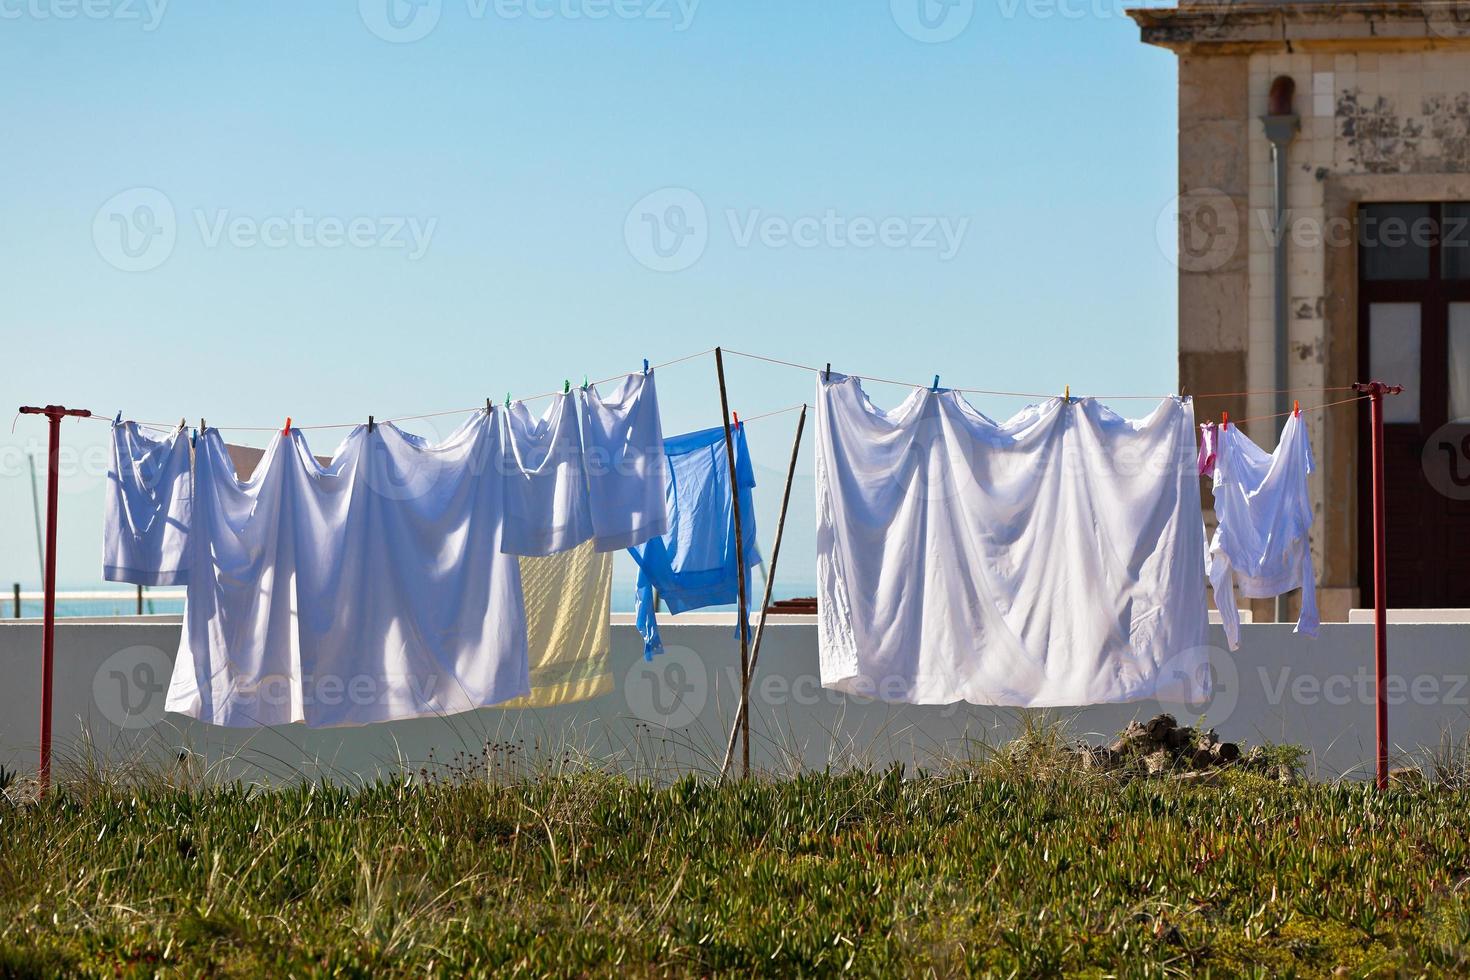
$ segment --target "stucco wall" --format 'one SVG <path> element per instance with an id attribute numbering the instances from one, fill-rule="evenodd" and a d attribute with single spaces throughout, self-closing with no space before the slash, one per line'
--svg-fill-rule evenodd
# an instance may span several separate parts
<path id="1" fill-rule="evenodd" d="M 738 689 L 738 649 L 729 623 L 665 626 L 670 652 L 649 664 L 642 660 L 640 639 L 630 625 L 613 627 L 613 693 L 556 709 L 494 710 L 360 728 L 310 731 L 297 726 L 250 731 L 221 730 L 161 712 L 179 626 L 165 619 L 58 625 L 54 719 L 60 767 L 91 755 L 107 766 L 142 757 L 153 767 L 176 767 L 182 751 L 193 773 L 209 768 L 218 776 L 267 781 L 317 776 L 349 781 L 406 766 L 414 770 L 431 758 L 450 765 L 458 752 L 474 758 L 490 743 L 493 757 L 506 766 L 556 758 L 568 747 L 638 772 L 717 770 Z M 1218 627 L 1211 628 L 1216 686 L 1210 701 L 1190 706 L 1150 702 L 1051 712 L 1049 718 L 1072 718 L 1073 730 L 1103 738 L 1128 722 L 1166 709 L 1191 722 L 1201 713 L 1225 738 L 1299 743 L 1312 749 L 1312 770 L 1320 777 L 1371 772 L 1373 733 L 1371 625 L 1327 625 L 1317 641 L 1292 634 L 1290 625 L 1246 625 L 1238 653 L 1226 654 Z M 1010 738 L 1023 722 L 1024 712 L 966 706 L 898 707 L 838 695 L 820 688 L 815 624 L 801 622 L 771 626 L 754 686 L 753 744 L 756 766 L 769 770 L 900 761 L 912 768 L 969 755 Z M 1402 761 L 1470 731 L 1470 623 L 1390 625 L 1392 687 L 1391 732 Z M 22 621 L 0 623 L 0 763 L 11 768 L 35 768 L 40 624 Z"/>

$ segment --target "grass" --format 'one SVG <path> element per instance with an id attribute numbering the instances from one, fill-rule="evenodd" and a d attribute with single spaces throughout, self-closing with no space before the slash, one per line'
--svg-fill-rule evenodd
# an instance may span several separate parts
<path id="1" fill-rule="evenodd" d="M 857 772 L 726 783 L 691 777 L 660 786 L 569 764 L 531 778 L 485 779 L 471 767 L 350 790 L 315 784 L 277 790 L 169 785 L 163 777 L 121 785 L 86 777 L 64 785 L 39 805 L 0 804 L 0 975 L 383 975 L 441 973 L 552 975 L 766 974 L 1225 975 L 1462 974 L 1470 970 L 1470 790 L 1423 786 L 1378 794 L 1359 784 L 1283 783 L 1240 770 L 1209 785 L 1092 774 L 1056 762 L 1055 733 L 1042 731 L 986 761 L 923 774 Z"/>

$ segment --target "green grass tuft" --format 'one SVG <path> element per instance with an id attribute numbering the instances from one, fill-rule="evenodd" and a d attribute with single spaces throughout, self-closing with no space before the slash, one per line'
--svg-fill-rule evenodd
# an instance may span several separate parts
<path id="1" fill-rule="evenodd" d="M 894 769 L 725 783 L 690 776 L 657 786 L 594 770 L 518 779 L 396 779 L 353 790 L 318 784 L 268 791 L 233 786 L 178 788 L 161 781 L 65 785 L 39 805 L 0 805 L 0 976 L 307 975 L 375 976 L 438 973 L 561 975 L 815 974 L 1186 975 L 1462 974 L 1470 970 L 1470 792 L 1440 788 L 1376 793 L 1362 785 L 1291 784 L 1239 769 L 1201 786 L 1170 778 L 1118 780 L 1061 763 L 1060 733 L 1041 727 L 991 761 L 917 774 Z"/>

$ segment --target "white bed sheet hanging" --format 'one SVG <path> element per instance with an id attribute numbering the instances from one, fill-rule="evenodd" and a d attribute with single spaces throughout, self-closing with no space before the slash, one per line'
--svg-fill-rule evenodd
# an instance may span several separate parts
<path id="1" fill-rule="evenodd" d="M 239 727 L 301 723 L 314 727 L 352 725 L 460 712 L 529 694 L 525 624 L 518 561 L 501 550 L 503 487 L 500 477 L 500 426 L 493 416 L 478 413 L 437 445 L 386 424 L 353 430 L 326 466 L 314 459 L 300 430 L 274 437 L 251 481 L 238 482 L 226 448 L 215 429 L 200 434 L 196 452 L 196 502 L 183 634 L 166 708 L 219 725 Z"/>
<path id="2" fill-rule="evenodd" d="M 1192 402 L 1166 397 L 1145 419 L 1127 420 L 1092 399 L 1047 401 L 998 424 L 975 410 L 955 391 L 916 389 L 898 408 L 884 413 L 870 401 L 857 379 L 834 374 L 817 384 L 817 487 L 820 662 L 823 686 L 889 701 L 934 704 L 955 702 L 1032 707 L 1082 705 L 1154 698 L 1195 700 L 1208 692 L 1202 525 L 1199 503 Z"/>
<path id="3" fill-rule="evenodd" d="M 495 413 L 502 416 L 504 507 L 505 534 L 501 545 L 507 553 L 526 556 L 544 556 L 570 549 L 590 539 L 593 534 L 586 469 L 574 393 L 570 392 L 554 396 L 543 416 L 534 418 L 524 402 L 515 402 L 507 411 Z"/>

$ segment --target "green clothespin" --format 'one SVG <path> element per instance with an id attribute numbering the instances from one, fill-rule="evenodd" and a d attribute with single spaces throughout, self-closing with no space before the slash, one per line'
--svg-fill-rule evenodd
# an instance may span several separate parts
<path id="1" fill-rule="evenodd" d="M 585 391 L 588 389 L 589 385 L 588 376 L 584 373 L 584 378 L 582 384 L 582 390 Z"/>
<path id="2" fill-rule="evenodd" d="M 505 402 L 505 406 L 508 410 L 511 405 L 511 396 L 509 392 L 507 392 Z"/>
<path id="3" fill-rule="evenodd" d="M 569 379 L 564 379 L 564 394 L 568 394 L 570 391 L 570 384 Z"/>

